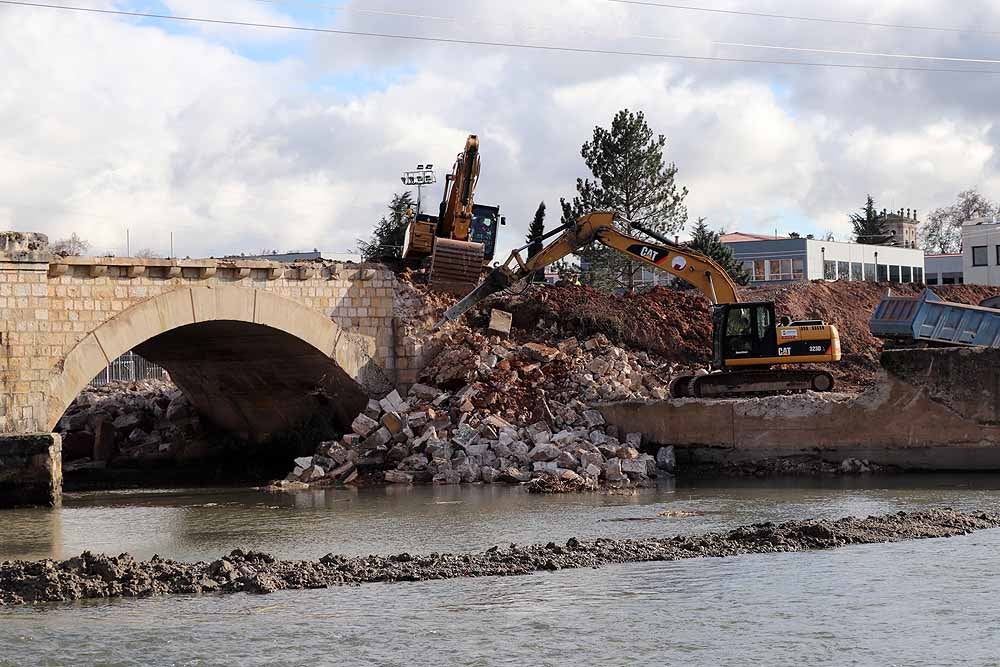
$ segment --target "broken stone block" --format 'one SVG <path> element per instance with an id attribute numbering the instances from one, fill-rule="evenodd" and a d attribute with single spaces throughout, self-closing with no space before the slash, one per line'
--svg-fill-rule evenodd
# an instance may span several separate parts
<path id="1" fill-rule="evenodd" d="M 526 355 L 535 361 L 542 363 L 549 363 L 559 356 L 560 350 L 538 343 L 527 343 L 520 348 Z"/>
<path id="2" fill-rule="evenodd" d="M 647 465 L 645 461 L 640 459 L 631 459 L 627 460 L 622 460 L 620 463 L 621 471 L 631 478 L 643 478 L 647 476 Z"/>
<path id="3" fill-rule="evenodd" d="M 389 463 L 396 463 L 400 462 L 409 456 L 411 452 L 408 444 L 404 443 L 397 443 L 388 451 L 385 458 Z"/>
<path id="4" fill-rule="evenodd" d="M 379 401 L 379 404 L 384 412 L 388 412 L 392 411 L 397 412 L 403 409 L 403 401 L 398 391 L 394 389 L 389 394 Z"/>
<path id="5" fill-rule="evenodd" d="M 554 461 L 558 459 L 563 452 L 556 446 L 549 443 L 544 443 L 539 445 L 538 445 L 529 452 L 528 456 L 533 461 Z"/>
<path id="6" fill-rule="evenodd" d="M 350 433 L 343 436 L 341 440 L 342 445 L 346 448 L 353 448 L 358 446 L 362 442 L 363 438 L 360 434 L 354 433 Z"/>
<path id="7" fill-rule="evenodd" d="M 634 460 L 639 458 L 640 454 L 638 450 L 633 447 L 619 447 L 616 451 L 616 456 L 621 459 L 626 460 Z"/>
<path id="8" fill-rule="evenodd" d="M 533 472 L 540 473 L 556 473 L 559 468 L 557 461 L 535 461 L 532 465 Z"/>
<path id="9" fill-rule="evenodd" d="M 577 338 L 571 337 L 560 342 L 557 347 L 561 351 L 565 353 L 569 353 L 575 350 L 579 345 Z"/>
<path id="10" fill-rule="evenodd" d="M 363 413 L 372 420 L 379 420 L 382 410 L 380 403 L 374 399 L 370 399 Z"/>
<path id="11" fill-rule="evenodd" d="M 584 410 L 583 416 L 589 428 L 605 425 L 605 421 L 602 414 L 596 410 Z"/>
<path id="12" fill-rule="evenodd" d="M 438 397 L 442 392 L 437 388 L 424 384 L 417 383 L 411 386 L 409 391 L 409 395 L 426 401 L 432 401 Z"/>
<path id="13" fill-rule="evenodd" d="M 674 472 L 676 465 L 674 446 L 668 446 L 666 447 L 662 447 L 658 450 L 655 458 L 656 462 L 657 468 L 661 470 L 672 474 Z"/>
<path id="14" fill-rule="evenodd" d="M 583 471 L 587 476 L 595 478 L 599 478 L 602 471 L 601 467 L 592 463 L 586 466 Z"/>
<path id="15" fill-rule="evenodd" d="M 462 478 L 460 474 L 453 470 L 446 470 L 448 471 L 441 472 L 433 476 L 432 482 L 436 485 L 456 485 L 462 483 Z"/>
<path id="16" fill-rule="evenodd" d="M 376 449 L 384 447 L 392 441 L 392 435 L 388 429 L 384 427 L 380 427 L 369 435 L 362 443 L 361 448 L 364 449 Z"/>
<path id="17" fill-rule="evenodd" d="M 386 483 L 395 484 L 412 484 L 414 479 L 414 475 L 398 470 L 389 470 L 384 473 L 384 478 Z"/>
<path id="18" fill-rule="evenodd" d="M 592 464 L 598 466 L 604 465 L 604 457 L 602 457 L 600 453 L 583 450 L 578 450 L 577 455 L 580 462 L 580 466 L 585 467 Z"/>
<path id="19" fill-rule="evenodd" d="M 121 433 L 131 432 L 139 426 L 142 420 L 142 415 L 137 412 L 131 412 L 129 413 L 124 413 L 115 418 L 112 425 L 115 430 Z"/>
<path id="20" fill-rule="evenodd" d="M 294 463 L 296 467 L 302 468 L 304 470 L 309 467 L 313 464 L 313 457 L 310 456 L 306 457 L 301 457 L 294 459 Z"/>
<path id="21" fill-rule="evenodd" d="M 402 416 L 397 412 L 391 411 L 383 413 L 381 420 L 381 425 L 388 430 L 390 434 L 395 435 L 401 433 L 404 426 L 404 422 Z"/>
<path id="22" fill-rule="evenodd" d="M 406 420 L 409 427 L 413 429 L 419 429 L 428 423 L 428 416 L 426 411 L 410 412 L 406 416 Z"/>
<path id="23" fill-rule="evenodd" d="M 299 480 L 305 483 L 310 483 L 319 480 L 326 476 L 326 471 L 321 466 L 311 465 L 303 471 L 303 472 L 300 476 Z"/>
<path id="24" fill-rule="evenodd" d="M 622 481 L 625 477 L 622 468 L 622 462 L 616 458 L 612 458 L 605 463 L 604 470 L 604 478 L 610 482 Z"/>
<path id="25" fill-rule="evenodd" d="M 637 449 L 641 448 L 642 440 L 642 433 L 627 433 L 625 440 L 626 444 Z"/>
<path id="26" fill-rule="evenodd" d="M 481 469 L 481 475 L 483 483 L 492 484 L 500 480 L 501 474 L 499 470 L 490 466 L 483 466 Z"/>
<path id="27" fill-rule="evenodd" d="M 572 470 L 567 469 L 558 471 L 558 475 L 559 479 L 565 482 L 574 482 L 579 480 L 582 478 L 577 473 Z"/>
<path id="28" fill-rule="evenodd" d="M 363 437 L 366 437 L 379 427 L 379 423 L 370 417 L 364 414 L 361 414 L 356 417 L 351 426 L 353 432 Z"/>
<path id="29" fill-rule="evenodd" d="M 334 480 L 342 479 L 350 475 L 356 468 L 354 462 L 349 461 L 331 470 L 327 473 L 327 477 Z"/>
<path id="30" fill-rule="evenodd" d="M 428 458 L 423 454 L 414 454 L 402 460 L 399 464 L 398 469 L 409 471 L 422 471 L 428 469 Z"/>
<path id="31" fill-rule="evenodd" d="M 586 341 L 583 345 L 584 349 L 588 351 L 592 351 L 600 347 L 600 343 L 599 338 L 595 337 Z"/>
<path id="32" fill-rule="evenodd" d="M 570 452 L 562 450 L 557 460 L 559 467 L 568 469 L 575 470 L 579 467 L 580 461 Z"/>
<path id="33" fill-rule="evenodd" d="M 532 476 L 529 470 L 512 466 L 509 466 L 501 470 L 501 477 L 504 481 L 512 483 L 522 483 L 530 481 Z"/>
<path id="34" fill-rule="evenodd" d="M 481 477 L 481 470 L 479 465 L 468 461 L 467 463 L 454 466 L 454 471 L 459 474 L 462 483 L 474 483 L 480 481 Z"/>

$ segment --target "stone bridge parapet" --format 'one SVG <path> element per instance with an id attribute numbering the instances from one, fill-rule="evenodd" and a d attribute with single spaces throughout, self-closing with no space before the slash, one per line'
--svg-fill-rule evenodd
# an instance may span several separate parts
<path id="1" fill-rule="evenodd" d="M 284 403 L 269 406 L 287 422 L 297 414 L 292 397 L 303 381 L 318 382 L 351 410 L 360 399 L 356 390 L 383 391 L 398 381 L 393 318 L 395 275 L 382 266 L 333 263 L 282 264 L 268 261 L 233 259 L 160 259 L 105 257 L 64 257 L 50 254 L 44 235 L 9 232 L 0 235 L 0 433 L 28 433 L 50 431 L 72 399 L 107 363 L 135 346 L 163 356 L 164 366 L 185 390 L 202 397 L 203 405 L 225 395 L 227 404 L 220 409 L 220 421 L 253 426 L 251 392 L 286 393 Z M 315 371 L 297 379 L 290 376 L 305 369 Z"/>

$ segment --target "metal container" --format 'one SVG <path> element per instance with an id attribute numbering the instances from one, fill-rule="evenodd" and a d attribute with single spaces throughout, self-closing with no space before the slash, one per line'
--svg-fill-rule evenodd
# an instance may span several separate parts
<path id="1" fill-rule="evenodd" d="M 888 292 L 876 309 L 870 321 L 870 330 L 876 337 L 906 344 L 923 344 L 954 346 L 976 346 L 1000 348 L 1000 310 L 988 307 L 967 305 L 944 301 L 929 289 L 925 289 L 918 297 L 898 296 Z"/>

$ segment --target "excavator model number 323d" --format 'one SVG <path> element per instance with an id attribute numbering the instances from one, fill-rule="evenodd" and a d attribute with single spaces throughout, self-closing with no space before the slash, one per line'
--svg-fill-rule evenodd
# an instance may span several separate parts
<path id="1" fill-rule="evenodd" d="M 809 364 L 838 362 L 841 358 L 840 338 L 836 327 L 819 320 L 791 321 L 787 318 L 777 319 L 773 302 L 740 302 L 737 286 L 725 270 L 712 259 L 684 245 L 672 242 L 636 225 L 631 225 L 660 242 L 653 243 L 630 236 L 616 229 L 614 213 L 595 212 L 545 234 L 544 241 L 556 237 L 537 254 L 525 261 L 520 254 L 527 246 L 514 250 L 506 262 L 493 270 L 479 286 L 445 313 L 445 320 L 455 320 L 480 301 L 517 283 L 539 270 L 596 241 L 637 261 L 679 277 L 704 293 L 712 303 L 713 337 L 713 372 L 703 375 L 682 375 L 671 383 L 671 394 L 675 397 L 719 397 L 808 391 L 824 392 L 833 390 L 834 380 L 829 371 L 803 366 Z"/>

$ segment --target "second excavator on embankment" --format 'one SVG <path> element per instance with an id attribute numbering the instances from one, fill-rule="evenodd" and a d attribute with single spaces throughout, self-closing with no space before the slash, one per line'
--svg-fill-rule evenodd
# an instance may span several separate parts
<path id="1" fill-rule="evenodd" d="M 543 268 L 596 241 L 639 262 L 678 277 L 701 291 L 712 303 L 713 335 L 712 374 L 679 376 L 670 386 L 673 397 L 718 397 L 812 391 L 824 392 L 833 390 L 834 378 L 828 371 L 810 365 L 839 362 L 841 358 L 840 338 L 836 326 L 817 320 L 791 321 L 787 318 L 776 319 L 774 302 L 740 302 L 737 286 L 724 268 L 710 258 L 684 245 L 672 242 L 633 223 L 631 227 L 638 229 L 659 242 L 644 241 L 619 231 L 613 213 L 595 212 L 586 215 L 545 235 L 542 240 L 554 239 L 532 257 L 524 259 L 521 254 L 528 246 L 514 250 L 505 262 L 490 272 L 482 283 L 445 313 L 445 320 L 455 320 L 484 299 L 527 279 Z"/>

